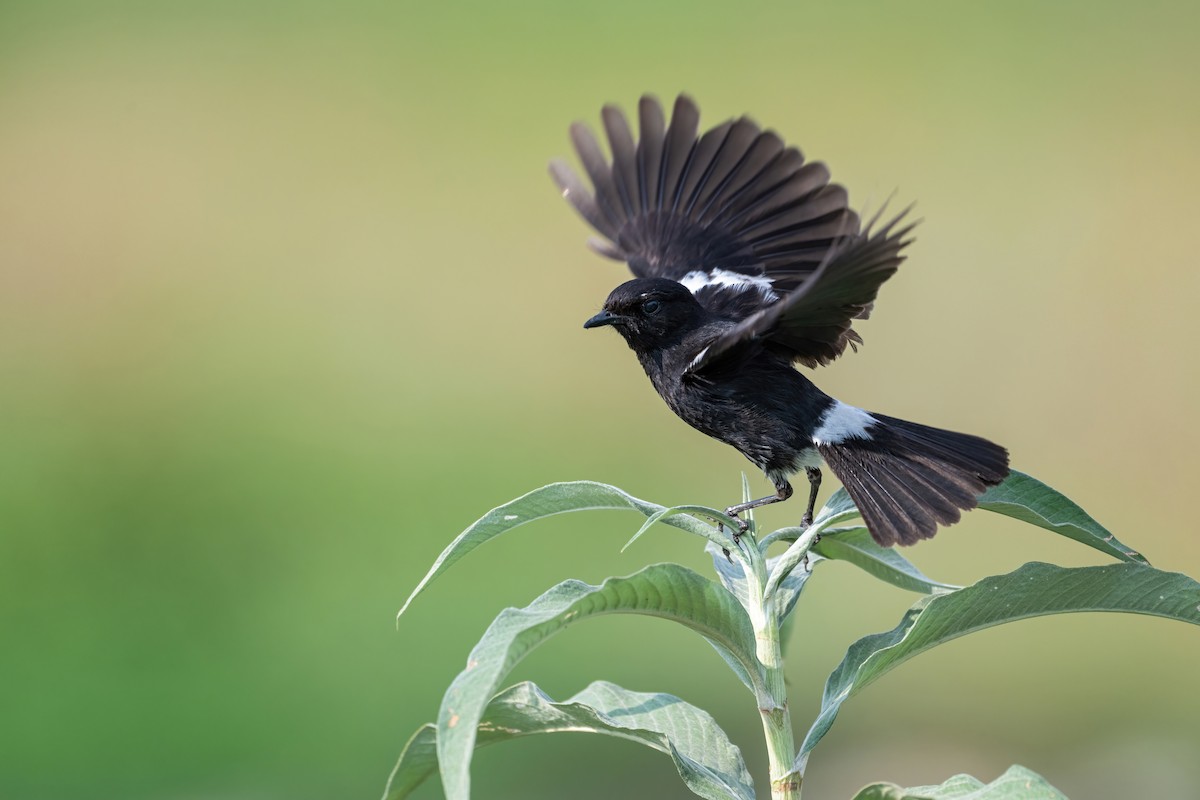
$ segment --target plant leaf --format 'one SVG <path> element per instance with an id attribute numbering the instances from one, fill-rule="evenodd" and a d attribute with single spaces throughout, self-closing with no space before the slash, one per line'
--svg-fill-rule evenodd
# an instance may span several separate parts
<path id="1" fill-rule="evenodd" d="M 1061 493 L 1029 475 L 1013 470 L 1002 483 L 987 490 L 979 499 L 978 507 L 1035 525 L 1067 537 L 1124 561 L 1140 563 L 1149 563 L 1144 557 L 1120 541 L 1079 506 Z M 860 516 L 845 488 L 840 488 L 827 502 L 812 523 L 826 528 L 841 525 Z M 805 530 L 800 528 L 783 528 L 764 537 L 759 546 L 764 550 L 775 541 L 794 541 Z"/>
<path id="2" fill-rule="evenodd" d="M 1032 477 L 1014 470 L 1000 485 L 991 488 L 979 498 L 979 508 L 1006 515 L 1060 534 L 1124 561 L 1148 564 L 1147 559 L 1118 540 L 1079 506 L 1061 493 Z"/>
<path id="3" fill-rule="evenodd" d="M 532 521 L 568 512 L 613 509 L 637 511 L 648 517 L 667 510 L 662 506 L 638 499 L 615 487 L 590 481 L 549 484 L 490 511 L 470 526 L 445 548 L 406 601 L 397 616 L 401 615 L 430 582 L 471 551 L 501 534 Z M 667 524 L 721 544 L 727 539 L 715 528 L 687 515 L 669 515 L 661 520 Z"/>
<path id="4" fill-rule="evenodd" d="M 505 609 L 493 622 L 469 656 L 466 669 L 457 676 L 443 697 L 437 723 L 437 750 L 444 791 L 449 800 L 465 800 L 469 795 L 469 769 L 480 717 L 499 683 L 519 660 L 542 641 L 575 622 L 596 614 L 635 613 L 671 619 L 695 630 L 725 650 L 741 665 L 746 676 L 755 684 L 757 697 L 768 698 L 756 656 L 753 630 L 746 613 L 727 590 L 691 570 L 675 564 L 657 564 L 624 578 L 610 578 L 597 587 L 573 580 L 560 583 L 522 609 Z"/>
<path id="5" fill-rule="evenodd" d="M 721 547 L 711 542 L 705 546 L 705 551 L 712 557 L 714 569 L 721 583 L 738 601 L 743 608 L 748 608 L 749 599 L 748 586 L 749 578 L 746 573 L 746 564 L 740 560 L 734 561 L 727 557 Z"/>
<path id="6" fill-rule="evenodd" d="M 725 555 L 722 548 L 710 542 L 706 545 L 705 550 L 712 558 L 715 570 L 724 588 L 730 592 L 744 609 L 749 609 L 748 581 L 745 562 L 741 559 L 734 561 Z M 734 656 L 714 641 L 708 640 L 722 658 L 751 692 L 756 691 L 753 682 L 745 669 Z"/>
<path id="7" fill-rule="evenodd" d="M 700 519 L 693 520 L 709 530 L 685 528 L 683 529 L 705 536 L 710 542 L 732 551 L 737 549 L 736 544 L 733 540 L 732 531 L 737 529 L 736 521 L 721 511 L 701 506 L 683 505 L 663 509 L 650 515 L 640 528 L 621 548 L 622 553 L 656 523 L 661 522 L 672 524 L 669 520 L 680 515 L 690 515 L 694 517 L 706 517 L 724 525 L 725 529 L 716 528 Z"/>
<path id="8" fill-rule="evenodd" d="M 792 570 L 782 581 L 776 591 L 775 611 L 781 625 L 781 648 L 785 649 L 791 635 L 791 626 L 786 624 L 803 588 L 817 563 L 824 560 L 820 555 L 811 554 L 809 570 Z M 748 610 L 749 599 L 745 566 L 742 561 L 731 562 L 718 547 L 710 543 L 705 548 L 713 560 L 714 568 L 723 585 L 736 597 L 741 605 Z M 754 689 L 736 661 L 722 653 L 718 646 L 717 650 L 752 692 Z M 782 555 L 765 560 L 767 574 L 771 574 L 777 569 Z"/>
<path id="9" fill-rule="evenodd" d="M 839 488 L 818 512 L 810 526 L 806 528 L 797 526 L 781 528 L 763 537 L 759 545 L 761 552 L 766 553 L 768 547 L 778 541 L 793 542 L 806 532 L 815 528 L 822 531 L 860 517 L 861 516 L 849 495 L 844 488 Z"/>
<path id="10" fill-rule="evenodd" d="M 817 564 L 824 559 L 810 550 L 807 568 L 791 568 L 788 572 L 772 590 L 775 600 L 776 615 L 781 624 L 791 613 L 805 585 L 812 574 Z M 773 576 L 780 570 L 784 555 L 767 559 L 766 563 L 768 575 Z"/>
<path id="11" fill-rule="evenodd" d="M 840 525 L 850 520 L 860 517 L 858 510 L 845 488 L 839 488 L 827 501 L 817 514 L 812 524 L 824 528 Z"/>
<path id="12" fill-rule="evenodd" d="M 779 589 L 782 583 L 790 577 L 801 563 L 807 562 L 808 569 L 804 570 L 806 574 L 802 581 L 807 579 L 807 574 L 811 574 L 811 567 L 815 562 L 812 553 L 814 544 L 836 520 L 858 515 L 856 510 L 850 511 L 846 510 L 844 501 L 838 500 L 835 506 L 826 506 L 812 523 L 805 528 L 783 529 L 776 531 L 764 539 L 787 540 L 791 542 L 783 554 L 771 560 L 766 585 L 764 589 L 764 598 L 771 598 Z M 789 614 L 796 600 L 794 595 L 787 603 L 779 605 L 782 621 Z M 790 535 L 793 529 L 797 532 L 795 536 Z M 835 493 L 835 498 L 831 498 L 831 504 L 837 497 Z"/>
<path id="13" fill-rule="evenodd" d="M 633 692 L 608 682 L 595 682 L 565 702 L 555 702 L 533 683 L 524 682 L 508 688 L 491 699 L 479 723 L 476 748 L 528 735 L 562 732 L 585 732 L 610 735 L 638 742 L 670 755 L 684 783 L 697 795 L 714 800 L 754 800 L 753 782 L 739 751 L 708 713 L 670 694 Z M 390 778 L 383 800 L 402 800 L 437 770 L 436 727 L 426 724 L 407 744 Z"/>
<path id="14" fill-rule="evenodd" d="M 961 587 L 936 581 L 926 576 L 894 548 L 886 548 L 879 545 L 873 540 L 865 527 L 838 528 L 824 533 L 819 541 L 812 550 L 828 559 L 845 561 L 862 569 L 872 576 L 903 589 L 925 594 L 955 590 Z"/>
<path id="15" fill-rule="evenodd" d="M 761 687 L 755 685 L 756 679 L 752 678 L 745 665 L 729 650 L 713 639 L 706 637 L 707 641 L 752 694 L 759 694 Z"/>
<path id="16" fill-rule="evenodd" d="M 926 786 L 903 789 L 893 784 L 878 783 L 865 787 L 856 794 L 853 800 L 1067 800 L 1067 798 L 1037 774 L 1021 766 L 1013 766 L 993 782 L 985 785 L 977 779 L 966 775 L 956 775 L 939 786 Z"/>
<path id="17" fill-rule="evenodd" d="M 1126 612 L 1144 614 L 1200 624 L 1200 583 L 1182 574 L 1162 572 L 1146 565 L 1127 563 L 1069 569 L 1035 561 L 1005 575 L 989 577 L 956 592 L 922 597 L 908 612 L 893 631 L 869 635 L 852 644 L 843 659 L 827 680 L 820 713 L 803 741 L 794 768 L 801 774 L 809 753 L 829 729 L 843 702 L 904 661 L 933 647 L 972 632 L 1008 622 L 1042 615 L 1088 611 Z"/>
<path id="18" fill-rule="evenodd" d="M 436 738 L 436 726 L 430 722 L 420 727 L 406 743 L 390 776 L 383 796 L 384 800 L 398 800 L 406 797 L 432 775 L 437 769 Z M 480 747 L 485 743 L 481 734 Z"/>

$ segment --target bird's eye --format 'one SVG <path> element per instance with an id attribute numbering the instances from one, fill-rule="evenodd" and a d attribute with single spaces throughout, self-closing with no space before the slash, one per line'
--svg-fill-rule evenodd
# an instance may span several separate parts
<path id="1" fill-rule="evenodd" d="M 646 301 L 642 305 L 642 309 L 645 314 L 650 315 L 657 313 L 661 308 L 662 304 L 659 300 L 651 299 Z"/>

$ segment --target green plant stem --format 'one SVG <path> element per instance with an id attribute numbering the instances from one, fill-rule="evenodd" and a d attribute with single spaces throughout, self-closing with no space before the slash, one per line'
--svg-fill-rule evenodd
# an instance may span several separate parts
<path id="1" fill-rule="evenodd" d="M 768 624 L 756 633 L 759 657 L 765 668 L 767 689 L 773 701 L 774 708 L 760 708 L 768 754 L 769 770 L 771 782 L 771 796 L 776 800 L 799 800 L 801 789 L 801 777 L 792 771 L 795 746 L 788 705 L 783 667 L 779 625 L 774 619 L 774 601 L 768 601 L 766 609 Z"/>
<path id="2" fill-rule="evenodd" d="M 788 705 L 782 653 L 781 628 L 774 598 L 765 597 L 768 580 L 765 560 L 755 544 L 751 544 L 748 565 L 755 579 L 748 581 L 749 600 L 748 609 L 755 632 L 757 656 L 763 667 L 765 683 L 765 696 L 759 698 L 759 708 L 767 749 L 772 800 L 799 800 L 801 793 L 801 776 L 793 771 L 795 744 Z"/>

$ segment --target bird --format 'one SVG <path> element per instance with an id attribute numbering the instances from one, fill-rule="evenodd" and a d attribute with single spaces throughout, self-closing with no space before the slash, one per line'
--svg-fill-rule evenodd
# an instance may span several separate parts
<path id="1" fill-rule="evenodd" d="M 914 228 L 906 210 L 881 224 L 879 211 L 864 225 L 823 162 L 806 160 L 801 151 L 744 115 L 699 132 L 700 109 L 683 93 L 676 98 L 668 125 L 662 104 L 651 94 L 639 99 L 636 139 L 622 110 L 610 103 L 600 111 L 611 159 L 587 125 L 575 122 L 569 135 L 590 186 L 562 159 L 551 160 L 549 173 L 566 199 L 598 235 L 587 242 L 599 255 L 626 262 L 634 278 L 617 286 L 583 328 L 612 327 L 623 337 L 666 405 L 689 426 L 738 450 L 767 476 L 775 493 L 727 507 L 726 514 L 738 524 L 735 540 L 749 529 L 744 512 L 792 497 L 791 478 L 804 470 L 810 493 L 800 526 L 811 525 L 824 467 L 830 469 L 850 495 L 874 541 L 882 546 L 911 545 L 960 520 L 988 487 L 999 484 L 1009 472 L 1008 450 L 982 437 L 929 427 L 853 406 L 824 393 L 798 367 L 818 369 L 863 343 L 853 324 L 871 313 L 880 286 L 899 269 Z"/>

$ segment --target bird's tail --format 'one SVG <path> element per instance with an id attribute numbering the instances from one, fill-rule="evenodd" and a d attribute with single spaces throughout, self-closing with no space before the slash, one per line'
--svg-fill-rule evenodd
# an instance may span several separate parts
<path id="1" fill-rule="evenodd" d="M 935 535 L 938 525 L 949 525 L 959 521 L 962 511 L 974 508 L 985 488 L 1000 483 L 1009 472 L 1007 449 L 980 437 L 947 431 L 872 413 L 872 422 L 862 436 L 829 443 L 817 442 L 818 451 L 853 499 L 875 541 L 884 546 L 910 545 Z"/>

